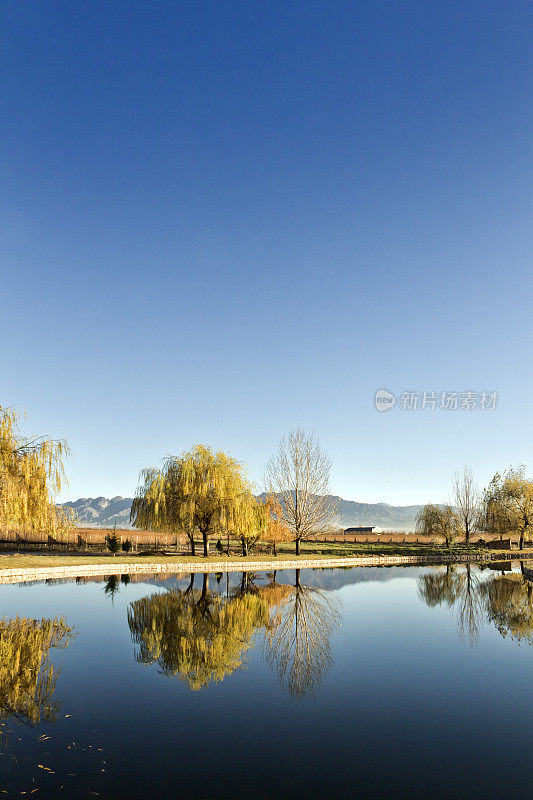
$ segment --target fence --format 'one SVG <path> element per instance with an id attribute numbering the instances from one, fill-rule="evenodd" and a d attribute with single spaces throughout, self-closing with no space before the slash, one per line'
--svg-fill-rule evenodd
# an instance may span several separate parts
<path id="1" fill-rule="evenodd" d="M 309 537 L 308 542 L 371 544 L 442 544 L 444 537 L 430 536 L 413 533 L 389 533 L 367 534 L 346 534 L 334 531 Z M 510 549 L 518 543 L 520 535 L 515 535 L 503 540 L 497 536 L 489 534 L 475 534 L 470 537 L 470 544 L 481 544 L 488 548 L 501 549 Z M 464 538 L 456 539 L 456 543 L 464 543 Z M 531 543 L 526 539 L 526 544 Z"/>
<path id="2" fill-rule="evenodd" d="M 60 537 L 46 536 L 41 533 L 33 532 L 22 534 L 16 531 L 7 531 L 0 532 L 0 549 L 19 550 L 71 550 L 100 551 L 106 547 L 105 540 L 107 535 L 115 532 L 121 543 L 128 540 L 132 543 L 133 552 L 144 550 L 173 549 L 177 552 L 185 552 L 188 547 L 188 540 L 186 536 L 177 537 L 170 534 L 161 534 L 150 531 L 139 531 L 128 529 L 108 529 L 74 528 Z"/>

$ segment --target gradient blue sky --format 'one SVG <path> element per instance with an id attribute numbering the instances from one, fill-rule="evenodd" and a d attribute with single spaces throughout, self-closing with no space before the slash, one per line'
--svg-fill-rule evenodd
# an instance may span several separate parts
<path id="1" fill-rule="evenodd" d="M 447 499 L 452 470 L 468 462 L 483 482 L 508 463 L 532 462 L 532 241 L 533 5 L 519 0 L 316 2 L 188 2 L 6 0 L 1 11 L 2 181 L 2 404 L 27 408 L 26 431 L 67 437 L 74 452 L 65 498 L 134 493 L 139 469 L 201 441 L 225 449 L 249 465 L 254 480 L 284 432 L 298 425 L 315 428 L 333 459 L 332 490 L 349 499 L 403 504 Z M 496 411 L 374 411 L 374 391 L 383 387 L 392 391 L 497 390 L 501 396 Z"/>

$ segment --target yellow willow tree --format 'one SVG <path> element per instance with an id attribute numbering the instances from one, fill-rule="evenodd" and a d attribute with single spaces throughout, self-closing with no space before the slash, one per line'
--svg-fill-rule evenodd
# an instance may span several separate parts
<path id="1" fill-rule="evenodd" d="M 70 518 L 54 506 L 54 495 L 60 491 L 65 479 L 63 460 L 70 453 L 67 443 L 63 440 L 54 440 L 49 437 L 25 438 L 20 431 L 21 414 L 16 409 L 0 409 L 0 527 L 7 531 L 59 533 L 70 526 Z"/>
<path id="2" fill-rule="evenodd" d="M 426 536 L 440 536 L 444 538 L 448 548 L 451 549 L 453 542 L 457 535 L 460 525 L 460 520 L 454 509 L 448 505 L 439 506 L 431 504 L 427 504 L 421 511 L 418 516 L 416 524 L 416 532 Z"/>
<path id="3" fill-rule="evenodd" d="M 169 457 L 161 470 L 147 469 L 141 473 L 142 484 L 138 488 L 131 508 L 131 521 L 135 527 L 160 531 L 187 532 L 194 555 L 194 533 L 198 530 L 202 534 L 204 557 L 209 556 L 209 538 L 213 535 L 245 528 L 253 498 L 241 464 L 222 451 L 215 452 L 207 446 L 199 445 L 177 457 Z"/>
<path id="4" fill-rule="evenodd" d="M 510 467 L 503 476 L 497 473 L 494 477 L 484 493 L 483 518 L 486 529 L 490 532 L 513 534 L 518 532 L 520 551 L 524 546 L 525 536 L 530 533 L 533 525 L 533 481 L 525 475 L 525 467 L 522 465 L 516 468 Z"/>
<path id="5" fill-rule="evenodd" d="M 246 557 L 260 539 L 264 537 L 268 528 L 268 513 L 266 507 L 255 499 L 251 493 L 251 491 L 247 491 L 237 500 L 237 504 L 233 534 L 241 543 L 243 555 Z"/>

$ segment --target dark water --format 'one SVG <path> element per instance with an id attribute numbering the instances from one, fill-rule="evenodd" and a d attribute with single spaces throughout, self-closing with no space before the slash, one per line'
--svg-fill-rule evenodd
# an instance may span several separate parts
<path id="1" fill-rule="evenodd" d="M 532 764 L 533 701 L 533 585 L 517 563 L 512 574 L 473 567 L 279 571 L 275 574 L 197 576 L 192 586 L 189 575 L 127 583 L 127 576 L 96 582 L 0 586 L 0 717 L 1 725 L 0 788 L 10 796 L 61 797 L 240 799 L 353 797 L 432 798 L 514 797 L 529 790 Z"/>

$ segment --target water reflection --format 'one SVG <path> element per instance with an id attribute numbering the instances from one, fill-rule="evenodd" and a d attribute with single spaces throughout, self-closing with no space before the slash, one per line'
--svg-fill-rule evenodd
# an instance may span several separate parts
<path id="1" fill-rule="evenodd" d="M 277 607 L 277 612 L 266 632 L 265 640 L 266 660 L 276 672 L 281 686 L 297 698 L 316 693 L 332 663 L 330 636 L 335 627 L 339 626 L 341 619 L 338 604 L 334 596 L 314 587 L 301 585 L 300 571 L 296 570 L 295 583 L 290 592 Z"/>
<path id="2" fill-rule="evenodd" d="M 163 594 L 158 593 L 131 603 L 128 612 L 128 622 L 133 640 L 139 646 L 135 656 L 140 663 L 156 663 L 164 675 L 173 675 L 187 682 L 191 690 L 198 690 L 213 682 L 218 682 L 241 666 L 244 652 L 250 647 L 254 631 L 268 624 L 268 607 L 265 600 L 253 593 L 243 592 L 234 597 L 228 597 L 209 591 L 209 575 L 202 575 L 202 590 L 194 589 L 195 574 L 191 574 L 190 585 L 184 591 L 173 590 Z"/>
<path id="3" fill-rule="evenodd" d="M 509 635 L 517 641 L 533 644 L 533 585 L 531 580 L 533 576 L 521 561 L 519 573 L 505 573 L 487 578 L 469 564 L 462 567 L 451 565 L 432 573 L 421 576 L 418 581 L 418 594 L 430 608 L 445 604 L 456 614 L 458 635 L 472 644 L 477 643 L 481 627 L 485 621 L 492 623 L 503 637 Z"/>
<path id="4" fill-rule="evenodd" d="M 520 574 L 513 573 L 500 576 L 489 583 L 483 586 L 483 591 L 488 617 L 503 637 L 509 636 L 520 643 L 533 644 L 533 585 L 522 565 Z"/>
<path id="5" fill-rule="evenodd" d="M 10 717 L 28 725 L 37 725 L 41 720 L 52 721 L 56 718 L 60 705 L 53 697 L 60 669 L 55 667 L 50 658 L 50 649 L 55 648 L 66 648 L 71 640 L 73 629 L 67 625 L 64 619 L 43 619 L 39 620 L 16 617 L 11 619 L 0 619 L 0 719 Z"/>
<path id="6" fill-rule="evenodd" d="M 111 598 L 112 603 L 113 605 L 115 596 L 119 591 L 121 584 L 128 585 L 131 581 L 130 574 L 123 574 L 121 575 L 111 575 L 105 579 L 104 593 Z"/>
<path id="7" fill-rule="evenodd" d="M 297 698 L 316 692 L 332 663 L 329 639 L 332 631 L 341 621 L 335 598 L 322 590 L 301 584 L 300 572 L 296 571 L 294 585 L 277 584 L 276 573 L 268 574 L 268 584 L 258 584 L 256 575 L 244 571 L 239 585 L 230 590 L 228 575 L 225 591 L 210 591 L 208 574 L 201 575 L 202 589 L 195 589 L 195 574 L 191 575 L 187 588 L 158 593 L 131 603 L 128 609 L 128 622 L 133 641 L 137 646 L 135 657 L 139 663 L 157 664 L 162 674 L 175 676 L 186 682 L 193 691 L 219 681 L 243 666 L 244 656 L 253 643 L 254 634 L 261 633 L 267 662 L 275 672 L 282 687 Z M 217 576 L 217 584 L 221 584 L 221 576 Z"/>

